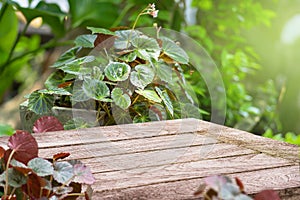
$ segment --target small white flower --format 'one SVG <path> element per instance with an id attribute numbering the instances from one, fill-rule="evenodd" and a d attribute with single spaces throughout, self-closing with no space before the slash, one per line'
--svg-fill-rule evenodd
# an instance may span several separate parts
<path id="1" fill-rule="evenodd" d="M 158 11 L 160 10 L 156 10 L 154 2 L 153 4 L 150 4 L 148 5 L 147 14 L 151 15 L 153 18 L 156 18 L 158 14 Z"/>
<path id="2" fill-rule="evenodd" d="M 153 11 L 149 14 L 153 16 L 153 18 L 156 18 L 158 15 L 159 10 L 155 10 Z"/>
<path id="3" fill-rule="evenodd" d="M 155 10 L 155 4 L 153 3 L 154 4 L 149 4 L 149 7 L 153 10 Z"/>

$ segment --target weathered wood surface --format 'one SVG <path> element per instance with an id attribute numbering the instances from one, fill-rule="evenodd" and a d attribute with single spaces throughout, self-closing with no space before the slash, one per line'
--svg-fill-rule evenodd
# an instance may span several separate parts
<path id="1" fill-rule="evenodd" d="M 40 146 L 40 156 L 49 157 L 54 153 L 67 152 L 71 153 L 70 159 L 79 159 L 88 165 L 92 170 L 97 181 L 93 187 L 95 191 L 94 199 L 196 199 L 192 194 L 202 182 L 204 177 L 216 174 L 224 174 L 234 177 L 239 177 L 244 183 L 248 194 L 254 194 L 263 189 L 276 189 L 283 199 L 300 199 L 300 187 L 299 148 L 293 145 L 264 138 L 242 131 L 194 119 L 177 120 L 96 128 L 59 132 L 53 132 L 34 135 Z M 0 139 L 0 145 L 6 145 L 7 141 Z"/>

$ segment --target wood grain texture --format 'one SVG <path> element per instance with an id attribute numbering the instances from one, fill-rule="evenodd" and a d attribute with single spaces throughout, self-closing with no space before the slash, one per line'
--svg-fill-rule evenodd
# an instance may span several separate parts
<path id="1" fill-rule="evenodd" d="M 244 183 L 248 192 L 253 195 L 262 189 L 276 189 L 283 199 L 289 200 L 298 199 L 300 191 L 299 147 L 265 138 L 242 131 L 194 119 L 176 120 L 123 125 L 76 130 L 33 134 L 39 145 L 40 157 L 52 157 L 53 153 L 66 152 L 72 153 L 69 159 L 79 159 L 90 167 L 96 179 L 96 183 L 92 186 L 95 191 L 94 199 L 200 199 L 193 196 L 193 193 L 206 176 L 217 174 L 224 174 L 234 177 L 239 177 Z M 8 137 L 0 138 L 0 146 L 6 146 Z"/>
<path id="2" fill-rule="evenodd" d="M 261 169 L 265 169 L 283 166 L 289 166 L 292 164 L 284 159 L 280 159 L 261 154 L 251 154 L 247 155 L 224 158 L 213 159 L 182 163 L 176 163 L 169 165 L 149 167 L 141 168 L 143 167 L 135 168 L 130 170 L 118 171 L 103 173 L 95 173 L 95 177 L 99 183 L 96 183 L 95 189 L 99 191 L 104 190 L 108 190 L 111 188 L 126 188 L 152 184 L 161 182 L 165 182 L 199 178 L 200 177 L 204 177 L 216 174 L 223 174 L 252 171 Z M 100 184 L 101 182 L 105 182 L 105 184 Z"/>
<path id="3" fill-rule="evenodd" d="M 300 161 L 300 149 L 298 146 L 279 141 L 274 140 L 255 135 L 247 132 L 214 124 L 204 121 L 200 121 L 201 125 L 202 131 L 198 133 L 206 136 L 215 138 L 226 143 L 231 143 L 235 144 L 264 153 L 283 158 L 292 160 L 299 163 Z"/>
<path id="4" fill-rule="evenodd" d="M 189 199 L 200 199 L 192 195 L 202 182 L 203 184 L 203 178 L 196 178 L 192 179 L 176 181 L 164 182 L 137 187 L 132 188 L 104 190 L 100 192 L 95 193 L 95 199 L 112 200 L 119 200 L 136 199 L 153 200 L 157 199 L 166 200 L 172 199 L 176 200 Z M 300 182 L 299 167 L 295 166 L 290 166 L 286 167 L 257 170 L 249 172 L 240 173 L 236 173 L 226 174 L 232 177 L 239 177 L 243 182 L 246 188 L 245 189 L 248 194 L 253 194 L 257 193 L 263 189 L 272 189 L 277 190 L 282 198 L 291 200 L 295 197 L 300 196 L 299 191 Z"/>
<path id="5" fill-rule="evenodd" d="M 168 149 L 130 154 L 104 157 L 87 159 L 82 161 L 89 164 L 92 169 L 94 173 L 106 172 L 111 171 L 125 170 L 129 170 L 137 168 L 153 167 L 158 167 L 178 163 L 183 163 L 204 160 L 238 156 L 238 155 L 242 155 L 253 154 L 254 151 L 247 149 L 240 148 L 234 145 L 224 144 L 220 144 L 200 146 L 193 146 L 189 148 Z"/>

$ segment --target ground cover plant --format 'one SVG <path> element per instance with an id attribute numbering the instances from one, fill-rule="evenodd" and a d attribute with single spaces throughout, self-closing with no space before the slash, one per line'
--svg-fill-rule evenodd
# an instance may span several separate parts
<path id="1" fill-rule="evenodd" d="M 75 199 L 81 196 L 91 200 L 92 190 L 91 186 L 95 180 L 89 168 L 79 161 L 77 160 L 65 160 L 70 154 L 67 152 L 59 152 L 51 158 L 42 158 L 38 156 L 38 145 L 34 137 L 28 132 L 22 130 L 18 130 L 8 138 L 8 149 L 0 148 L 0 191 L 1 199 L 5 200 L 28 199 L 49 199 L 53 200 L 66 199 Z M 40 133 L 48 131 L 61 130 L 64 128 L 55 117 L 49 116 L 45 116 L 37 121 L 33 129 L 35 132 Z"/>
<path id="2" fill-rule="evenodd" d="M 135 21 L 132 28 L 119 28 L 110 30 L 96 27 L 87 27 L 93 34 L 86 34 L 78 36 L 75 40 L 75 46 L 67 51 L 51 66 L 56 69 L 45 82 L 45 89 L 38 90 L 32 93 L 28 97 L 28 110 L 33 112 L 38 115 L 47 115 L 51 114 L 51 109 L 55 106 L 59 106 L 97 111 L 97 117 L 94 123 L 98 123 L 102 125 L 120 124 L 152 121 L 169 119 L 184 118 L 188 116 L 191 109 L 196 109 L 200 116 L 201 111 L 198 107 L 194 106 L 194 102 L 187 89 L 189 87 L 184 76 L 184 69 L 189 65 L 189 57 L 185 51 L 172 39 L 168 37 L 160 35 L 160 27 L 153 27 L 154 34 L 144 33 L 140 30 L 135 29 L 138 19 L 143 15 L 151 15 L 156 18 L 158 11 L 153 4 L 149 4 L 144 10 L 140 12 Z"/>

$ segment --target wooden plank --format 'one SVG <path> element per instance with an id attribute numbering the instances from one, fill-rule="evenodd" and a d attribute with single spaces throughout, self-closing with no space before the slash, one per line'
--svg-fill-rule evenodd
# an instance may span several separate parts
<path id="1" fill-rule="evenodd" d="M 164 182 L 123 189 L 116 189 L 99 191 L 94 194 L 94 198 L 98 199 L 107 200 L 141 199 L 150 200 L 157 199 L 164 200 L 175 199 L 173 200 L 194 199 L 200 199 L 194 197 L 193 194 L 202 182 L 203 184 L 203 178 L 194 178 L 196 179 L 183 180 Z M 285 167 L 257 170 L 249 172 L 226 174 L 232 177 L 239 177 L 245 185 L 246 192 L 249 194 L 254 194 L 264 189 L 274 189 L 278 191 L 282 199 L 293 199 L 298 200 L 300 196 L 300 181 L 299 166 L 289 166 Z"/>
<path id="2" fill-rule="evenodd" d="M 231 173 L 244 172 L 262 169 L 293 165 L 292 163 L 284 159 L 276 158 L 263 154 L 252 154 L 235 157 L 222 158 L 207 160 L 202 160 L 194 162 L 179 163 L 163 166 L 139 168 L 128 170 L 103 173 L 95 173 L 94 175 L 97 181 L 94 188 L 98 191 L 107 190 L 113 188 L 117 189 L 134 187 L 163 182 L 176 181 L 199 178 L 205 177 L 211 175 L 223 173 Z M 95 166 L 91 166 L 92 170 L 97 164 Z"/>
<path id="3" fill-rule="evenodd" d="M 259 136 L 243 131 L 207 122 L 198 120 L 200 124 L 199 126 L 203 129 L 198 133 L 200 134 L 215 138 L 226 143 L 230 143 L 235 144 L 251 149 L 262 152 L 267 154 L 292 160 L 300 163 L 300 149 L 298 146 L 283 142 Z M 194 119 L 187 119 L 190 120 Z"/>
<path id="4" fill-rule="evenodd" d="M 123 155 L 111 156 L 96 158 L 86 159 L 82 159 L 82 162 L 86 163 L 92 169 L 93 173 L 107 172 L 112 171 L 128 170 L 137 168 L 152 167 L 156 167 L 160 166 L 173 164 L 178 163 L 190 162 L 202 160 L 229 157 L 241 155 L 252 154 L 256 152 L 248 149 L 241 148 L 235 145 L 225 144 L 221 143 L 221 144 L 208 145 L 202 146 L 193 146 L 185 149 L 181 148 L 160 150 L 147 152 L 129 154 Z"/>
<path id="5" fill-rule="evenodd" d="M 82 159 L 94 157 L 99 157 L 115 155 L 120 155 L 134 153 L 150 151 L 157 150 L 161 150 L 174 148 L 194 146 L 201 145 L 214 144 L 218 142 L 218 141 L 212 138 L 207 137 L 194 134 L 181 134 L 173 135 L 161 136 L 146 138 L 140 138 L 128 140 L 113 141 L 109 141 L 98 143 L 86 144 L 70 146 L 65 146 L 50 148 L 44 148 L 39 150 L 40 154 L 44 157 L 51 157 L 55 153 L 64 152 L 70 152 L 73 159 L 78 158 Z"/>
<path id="6" fill-rule="evenodd" d="M 174 135 L 179 134 L 201 132 L 200 121 L 196 120 L 180 120 L 173 120 L 153 122 L 134 124 L 116 125 L 112 126 L 96 127 L 87 129 L 73 130 L 66 131 L 50 132 L 39 134 L 34 134 L 34 136 L 38 142 L 40 148 L 45 148 L 59 146 L 96 143 L 103 142 L 112 141 L 116 141 L 132 139 L 144 138 L 167 135 Z M 1 143 L 1 137 L 0 140 Z"/>

